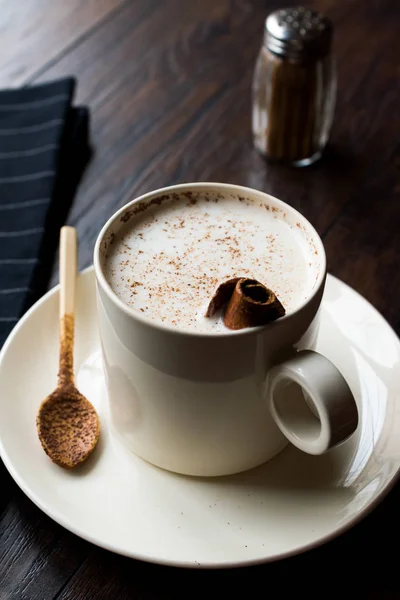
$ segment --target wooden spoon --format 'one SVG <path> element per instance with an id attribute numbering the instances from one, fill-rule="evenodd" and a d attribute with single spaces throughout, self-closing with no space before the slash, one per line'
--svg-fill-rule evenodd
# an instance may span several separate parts
<path id="1" fill-rule="evenodd" d="M 60 357 L 57 389 L 41 403 L 36 422 L 38 434 L 43 448 L 52 461 L 63 468 L 70 469 L 80 464 L 89 456 L 96 446 L 99 437 L 100 427 L 97 413 L 92 405 L 77 389 L 74 384 L 73 363 L 75 291 L 75 285 L 77 270 L 77 241 L 76 230 L 71 227 L 62 227 L 60 238 Z"/>

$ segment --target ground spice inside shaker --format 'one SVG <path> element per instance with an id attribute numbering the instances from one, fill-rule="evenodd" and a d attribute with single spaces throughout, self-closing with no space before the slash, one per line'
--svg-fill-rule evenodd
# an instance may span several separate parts
<path id="1" fill-rule="evenodd" d="M 258 57 L 253 80 L 253 129 L 254 143 L 258 150 L 271 160 L 286 162 L 298 166 L 304 166 L 310 164 L 319 158 L 327 142 L 333 118 L 336 90 L 336 80 L 334 62 L 331 51 L 332 31 L 332 24 L 326 17 L 301 7 L 280 10 L 273 13 L 266 20 L 264 41 Z"/>

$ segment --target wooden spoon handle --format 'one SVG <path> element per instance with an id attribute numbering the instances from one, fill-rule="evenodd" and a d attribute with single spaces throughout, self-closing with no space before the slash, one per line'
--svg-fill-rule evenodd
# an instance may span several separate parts
<path id="1" fill-rule="evenodd" d="M 67 314 L 74 314 L 75 306 L 75 286 L 77 271 L 77 237 L 75 228 L 67 226 L 61 227 L 60 238 L 60 259 L 59 266 L 60 288 L 60 318 Z"/>
<path id="2" fill-rule="evenodd" d="M 60 290 L 59 294 L 60 312 L 60 364 L 58 378 L 59 387 L 74 385 L 73 362 L 74 330 L 75 294 L 75 289 L 77 270 L 77 240 L 76 229 L 66 226 L 61 228 L 60 237 L 60 261 L 59 265 L 60 277 Z"/>

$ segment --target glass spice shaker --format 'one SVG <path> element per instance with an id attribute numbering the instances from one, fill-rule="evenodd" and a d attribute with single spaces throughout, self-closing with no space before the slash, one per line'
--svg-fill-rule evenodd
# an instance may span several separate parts
<path id="1" fill-rule="evenodd" d="M 334 60 L 331 50 L 333 28 L 330 20 L 316 12 L 300 7 L 275 11 L 268 16 L 265 25 L 265 35 L 255 68 L 253 82 L 253 99 L 252 126 L 255 147 L 270 160 L 283 162 L 296 166 L 307 166 L 319 159 L 327 142 L 332 124 L 336 95 L 336 74 Z"/>

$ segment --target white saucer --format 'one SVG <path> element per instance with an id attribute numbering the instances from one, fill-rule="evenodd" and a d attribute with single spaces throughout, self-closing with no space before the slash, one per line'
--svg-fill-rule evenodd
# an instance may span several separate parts
<path id="1" fill-rule="evenodd" d="M 346 376 L 359 403 L 361 422 L 357 437 L 323 457 L 307 456 L 291 446 L 263 467 L 239 475 L 213 479 L 193 478 L 171 474 L 148 464 L 126 450 L 109 427 L 96 319 L 94 273 L 91 267 L 79 277 L 77 292 L 76 370 L 78 387 L 94 404 L 100 415 L 102 431 L 98 449 L 81 469 L 71 472 L 65 471 L 52 464 L 42 450 L 36 434 L 35 419 L 40 401 L 55 387 L 58 364 L 58 292 L 53 289 L 23 317 L 7 341 L 0 356 L 0 448 L 2 458 L 15 481 L 34 503 L 53 519 L 79 536 L 109 550 L 138 559 L 169 565 L 193 567 L 227 567 L 262 563 L 298 553 L 329 540 L 354 524 L 377 504 L 394 484 L 400 465 L 400 343 L 393 331 L 378 313 L 359 295 L 340 281 L 329 276 L 323 304 L 321 329 L 318 349 L 333 361 Z"/>

